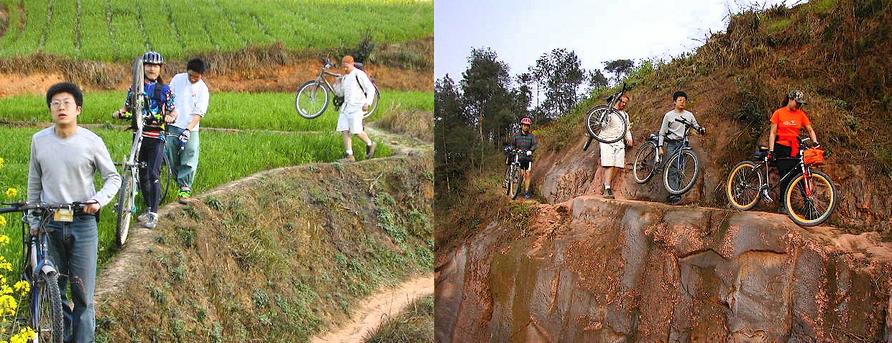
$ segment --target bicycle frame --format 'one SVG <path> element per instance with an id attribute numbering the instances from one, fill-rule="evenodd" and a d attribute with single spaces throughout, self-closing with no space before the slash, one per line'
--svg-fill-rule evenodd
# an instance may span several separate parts
<path id="1" fill-rule="evenodd" d="M 328 71 L 328 69 L 337 67 L 334 64 L 327 60 L 323 60 L 324 64 L 319 73 L 316 79 L 316 81 L 323 83 L 330 89 L 334 89 L 332 85 L 324 76 L 340 77 L 344 75 Z"/>
<path id="2" fill-rule="evenodd" d="M 760 197 L 768 198 L 766 200 L 773 201 L 768 194 L 768 192 L 772 191 L 778 187 L 788 178 L 792 179 L 802 173 L 809 181 L 811 174 L 811 167 L 805 164 L 802 159 L 802 153 L 803 149 L 800 149 L 800 153 L 798 158 L 783 158 L 778 160 L 798 160 L 798 164 L 784 175 L 780 177 L 778 181 L 775 185 L 771 185 L 769 177 L 771 165 L 768 163 L 767 158 L 757 162 L 755 169 L 760 170 L 760 174 L 765 176 L 765 185 L 760 190 Z M 813 191 L 811 182 L 805 182 L 805 195 L 809 197 L 812 196 Z"/>

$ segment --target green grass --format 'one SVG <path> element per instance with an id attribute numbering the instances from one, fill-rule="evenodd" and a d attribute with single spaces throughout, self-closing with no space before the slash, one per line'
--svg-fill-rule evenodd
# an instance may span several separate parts
<path id="1" fill-rule="evenodd" d="M 0 57 L 21 56 L 43 53 L 90 60 L 113 61 L 128 61 L 149 49 L 157 50 L 169 58 L 182 58 L 197 53 L 233 51 L 252 46 L 268 46 L 280 43 L 293 50 L 336 48 L 355 45 L 368 31 L 377 42 L 399 42 L 429 37 L 433 32 L 433 2 L 400 0 L 345 1 L 325 0 L 258 1 L 218 0 L 179 1 L 159 0 L 133 2 L 124 0 L 92 0 L 70 1 L 32 0 L 0 0 L 9 13 L 9 30 L 0 40 Z"/>
<path id="2" fill-rule="evenodd" d="M 333 132 L 324 134 L 249 132 L 208 132 L 201 134 L 201 152 L 194 190 L 199 193 L 233 180 L 239 179 L 260 171 L 286 166 L 318 162 L 330 162 L 342 158 L 342 138 Z M 0 135 L 5 142 L 0 147 L 0 157 L 5 158 L 5 167 L 0 170 L 0 186 L 4 192 L 8 186 L 18 188 L 20 198 L 26 197 L 28 165 L 30 154 L 30 138 L 39 128 L 16 128 L 0 127 Z M 122 160 L 129 150 L 131 135 L 128 131 L 113 129 L 92 130 L 103 138 L 114 160 Z M 106 261 L 113 253 L 115 219 L 112 205 L 105 207 L 100 222 L 100 262 Z M 13 261 L 20 261 L 20 246 L 15 242 L 21 242 L 18 215 L 7 215 L 8 225 L 0 230 L 11 237 L 13 243 L 0 249 L 0 254 Z M 359 159 L 363 157 L 364 146 L 358 139 L 354 139 L 354 148 Z M 390 156 L 393 152 L 379 141 L 379 156 Z M 172 200 L 172 193 L 167 200 Z M 97 186 L 102 184 L 97 180 Z"/>
<path id="3" fill-rule="evenodd" d="M 294 93 L 250 93 L 220 92 L 212 94 L 208 113 L 201 123 L 202 127 L 288 131 L 334 131 L 337 121 L 337 113 L 332 105 L 323 116 L 310 120 L 300 117 L 294 109 Z M 82 124 L 125 124 L 125 121 L 114 120 L 110 114 L 120 108 L 123 104 L 126 93 L 122 91 L 90 91 L 85 93 L 83 112 L 77 121 Z M 36 122 L 47 122 L 51 120 L 43 94 L 31 94 L 10 97 L 0 98 L 0 120 Z M 368 121 L 375 121 L 385 117 L 394 111 L 417 110 L 433 112 L 433 92 L 401 91 L 390 91 L 384 90 L 378 111 Z"/>
<path id="4" fill-rule="evenodd" d="M 369 343 L 402 342 L 434 342 L 434 300 L 433 296 L 427 296 L 417 300 L 413 303 L 404 311 L 397 316 L 389 319 L 372 333 L 364 342 Z"/>

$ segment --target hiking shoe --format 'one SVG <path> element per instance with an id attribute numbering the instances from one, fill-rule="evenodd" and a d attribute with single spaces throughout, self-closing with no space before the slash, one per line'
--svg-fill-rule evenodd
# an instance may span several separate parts
<path id="1" fill-rule="evenodd" d="M 615 198 L 611 188 L 605 188 L 603 195 L 604 198 L 609 199 L 613 199 Z"/>
<path id="2" fill-rule="evenodd" d="M 345 155 L 345 157 L 337 161 L 344 163 L 342 162 L 354 162 L 356 161 L 354 156 L 352 154 L 350 155 Z"/>
<path id="3" fill-rule="evenodd" d="M 366 148 L 366 158 L 369 159 L 374 158 L 374 155 L 376 150 L 377 144 L 374 142 L 372 142 L 372 145 L 367 145 Z"/>
<path id="4" fill-rule="evenodd" d="M 667 198 L 667 202 L 670 204 L 674 204 L 678 203 L 681 199 L 681 197 L 676 195 L 669 195 Z"/>
<path id="5" fill-rule="evenodd" d="M 532 197 L 532 196 L 531 192 L 527 192 L 524 194 L 524 198 L 527 199 L 531 199 Z"/>
<path id="6" fill-rule="evenodd" d="M 144 227 L 149 229 L 153 229 L 157 226 L 158 222 L 158 214 L 153 212 L 148 212 L 146 221 L 142 223 Z"/>
<path id="7" fill-rule="evenodd" d="M 149 212 L 146 212 L 136 218 L 139 223 L 143 223 L 147 221 L 149 216 Z"/>
<path id="8" fill-rule="evenodd" d="M 178 202 L 185 205 L 190 204 L 188 203 L 192 201 L 191 195 L 192 193 L 191 189 L 187 188 L 181 188 L 178 192 L 177 194 L 178 198 Z"/>

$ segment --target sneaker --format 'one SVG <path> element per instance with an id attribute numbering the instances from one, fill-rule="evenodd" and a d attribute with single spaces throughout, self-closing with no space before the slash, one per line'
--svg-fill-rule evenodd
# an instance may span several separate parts
<path id="1" fill-rule="evenodd" d="M 674 204 L 678 203 L 681 199 L 681 197 L 676 195 L 669 195 L 667 198 L 667 202 L 670 204 Z"/>
<path id="2" fill-rule="evenodd" d="M 136 218 L 139 223 L 143 223 L 147 221 L 149 216 L 149 212 L 146 212 Z"/>
<path id="3" fill-rule="evenodd" d="M 377 145 L 375 142 L 372 142 L 372 145 L 367 145 L 366 148 L 366 158 L 369 159 L 374 158 L 374 156 Z"/>
<path id="4" fill-rule="evenodd" d="M 157 213 L 152 212 L 148 212 L 146 221 L 143 224 L 143 226 L 149 229 L 153 229 L 157 226 L 158 222 L 158 217 Z"/>
<path id="5" fill-rule="evenodd" d="M 178 202 L 181 204 L 187 205 L 188 204 L 192 201 L 191 196 L 192 192 L 191 189 L 187 188 L 181 188 L 178 192 L 177 194 L 178 198 Z"/>
<path id="6" fill-rule="evenodd" d="M 615 198 L 611 188 L 605 188 L 603 195 L 605 199 L 613 199 Z"/>
<path id="7" fill-rule="evenodd" d="M 532 197 L 531 192 L 527 192 L 524 194 L 524 198 L 527 199 L 531 199 Z"/>
<path id="8" fill-rule="evenodd" d="M 337 161 L 342 162 L 355 162 L 355 158 L 352 154 L 350 155 L 345 155 L 345 157 Z"/>

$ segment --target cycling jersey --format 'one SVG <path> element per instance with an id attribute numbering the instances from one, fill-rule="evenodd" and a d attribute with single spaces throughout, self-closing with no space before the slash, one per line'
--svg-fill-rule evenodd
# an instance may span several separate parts
<path id="1" fill-rule="evenodd" d="M 525 133 L 521 132 L 512 137 L 512 147 L 523 150 L 534 151 L 536 150 L 538 143 L 538 138 L 531 133 Z"/>
<path id="2" fill-rule="evenodd" d="M 144 125 L 143 130 L 143 137 L 152 138 L 163 139 L 163 132 L 167 128 L 164 119 L 165 115 L 175 110 L 176 107 L 173 93 L 168 85 L 154 81 L 145 81 L 145 93 L 148 106 L 144 105 L 143 114 Z M 129 89 L 124 106 L 127 111 L 131 112 L 133 107 L 131 101 L 133 91 Z M 160 85 L 161 88 L 156 88 Z"/>

